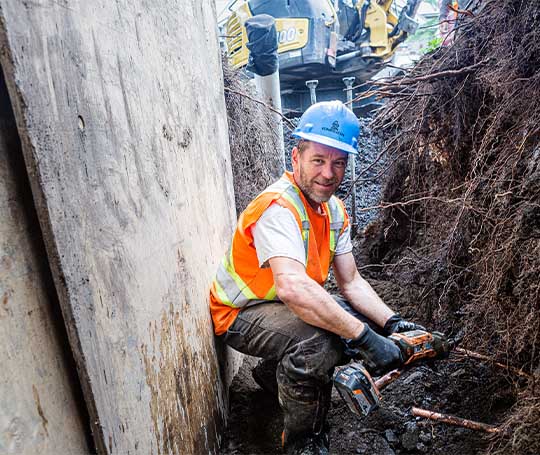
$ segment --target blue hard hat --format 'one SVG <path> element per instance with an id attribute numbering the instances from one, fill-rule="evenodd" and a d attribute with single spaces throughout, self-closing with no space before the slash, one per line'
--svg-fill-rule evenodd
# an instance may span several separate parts
<path id="1" fill-rule="evenodd" d="M 315 103 L 306 110 L 300 119 L 299 122 L 292 135 L 294 137 L 312 141 L 338 149 L 351 154 L 358 154 L 358 137 L 360 129 L 359 122 L 357 118 L 352 111 L 347 108 L 341 101 L 336 100 Z"/>

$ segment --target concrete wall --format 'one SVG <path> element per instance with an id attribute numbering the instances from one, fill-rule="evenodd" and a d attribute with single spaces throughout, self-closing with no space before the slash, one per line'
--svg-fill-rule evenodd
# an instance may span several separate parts
<path id="1" fill-rule="evenodd" d="M 212 276 L 231 236 L 235 217 L 219 50 L 212 1 L 124 1 L 42 0 L 23 2 L 0 0 L 2 65 L 14 110 L 39 222 L 98 450 L 103 453 L 215 453 L 226 409 L 206 297 Z"/>
<path id="2" fill-rule="evenodd" d="M 47 263 L 45 251 L 34 209 L 16 127 L 4 80 L 0 74 L 0 366 L 0 454 L 57 454 L 61 448 L 65 453 L 88 453 L 85 437 L 85 422 L 79 411 L 78 380 L 72 364 L 68 361 L 71 356 Z"/>

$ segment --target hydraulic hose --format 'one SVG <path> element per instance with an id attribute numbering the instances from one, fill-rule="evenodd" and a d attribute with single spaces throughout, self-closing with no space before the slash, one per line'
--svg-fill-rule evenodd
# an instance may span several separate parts
<path id="1" fill-rule="evenodd" d="M 364 28 L 367 15 L 367 11 L 371 3 L 371 0 L 366 0 L 362 6 L 359 15 L 355 15 L 355 16 L 344 37 L 349 40 L 354 42 L 361 35 Z"/>
<path id="2" fill-rule="evenodd" d="M 352 41 L 354 41 L 360 37 L 364 28 L 367 15 L 367 12 L 371 4 L 371 0 L 366 0 L 362 6 L 360 14 L 359 26 L 356 33 L 355 34 Z"/>
<path id="3" fill-rule="evenodd" d="M 399 33 L 403 15 L 405 15 L 411 18 L 415 16 L 421 1 L 422 0 L 409 0 L 402 10 L 401 9 L 400 17 L 397 23 L 389 34 L 387 38 L 392 38 Z"/>

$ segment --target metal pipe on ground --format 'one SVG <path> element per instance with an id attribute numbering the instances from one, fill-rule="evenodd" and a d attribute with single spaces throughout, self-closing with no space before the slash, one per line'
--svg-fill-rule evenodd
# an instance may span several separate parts
<path id="1" fill-rule="evenodd" d="M 413 416 L 426 418 L 430 420 L 436 421 L 456 426 L 467 428 L 478 431 L 482 431 L 490 433 L 497 433 L 501 432 L 501 429 L 490 425 L 450 415 L 436 412 L 414 407 L 412 407 L 411 412 Z"/>
<path id="2" fill-rule="evenodd" d="M 375 385 L 379 391 L 380 390 L 381 390 L 400 377 L 403 372 L 403 370 L 395 369 L 397 370 L 393 370 L 381 377 L 376 381 L 375 380 Z"/>

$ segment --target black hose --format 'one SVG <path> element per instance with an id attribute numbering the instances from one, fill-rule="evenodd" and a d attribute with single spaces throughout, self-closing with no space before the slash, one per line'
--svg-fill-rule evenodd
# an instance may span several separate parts
<path id="1" fill-rule="evenodd" d="M 354 17 L 345 34 L 345 39 L 351 41 L 351 36 L 358 26 L 359 22 L 359 18 L 358 14 L 355 14 Z"/>
<path id="2" fill-rule="evenodd" d="M 365 25 L 365 21 L 367 16 L 367 10 L 369 9 L 371 2 L 371 0 L 366 0 L 366 1 L 362 6 L 360 17 L 360 23 L 358 31 L 356 35 L 354 36 L 358 35 L 358 37 L 361 36 L 363 30 Z"/>
<path id="3" fill-rule="evenodd" d="M 345 35 L 345 39 L 355 42 L 361 35 L 365 25 L 366 15 L 367 17 L 367 11 L 371 3 L 371 0 L 367 0 L 362 6 L 360 13 L 360 15 L 355 15 L 355 16 Z"/>

